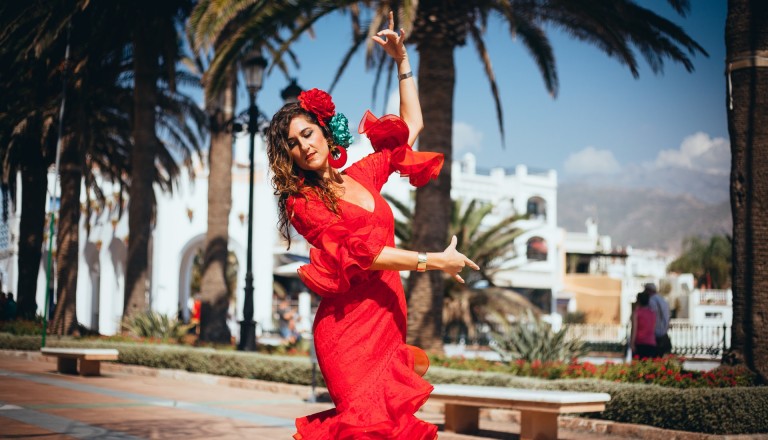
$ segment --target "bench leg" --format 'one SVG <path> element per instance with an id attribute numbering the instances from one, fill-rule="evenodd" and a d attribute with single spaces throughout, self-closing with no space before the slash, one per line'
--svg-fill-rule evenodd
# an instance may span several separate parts
<path id="1" fill-rule="evenodd" d="M 88 360 L 84 359 L 80 361 L 80 376 L 100 376 L 100 361 Z"/>
<path id="2" fill-rule="evenodd" d="M 61 373 L 68 374 L 78 374 L 77 367 L 77 358 L 71 358 L 57 357 L 57 371 Z"/>
<path id="3" fill-rule="evenodd" d="M 468 434 L 477 432 L 479 427 L 479 408 L 472 406 L 465 406 L 446 403 L 445 406 L 445 431 L 449 432 L 462 433 Z"/>
<path id="4" fill-rule="evenodd" d="M 556 440 L 558 428 L 558 413 L 527 411 L 522 410 L 521 413 L 521 440 Z"/>

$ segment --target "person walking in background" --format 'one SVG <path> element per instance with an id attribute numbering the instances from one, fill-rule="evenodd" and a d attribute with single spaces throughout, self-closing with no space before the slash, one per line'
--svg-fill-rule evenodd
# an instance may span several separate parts
<path id="1" fill-rule="evenodd" d="M 649 307 L 650 297 L 649 293 L 645 290 L 638 294 L 632 316 L 632 321 L 630 341 L 630 347 L 632 351 L 632 356 L 641 359 L 655 357 L 657 352 L 655 332 L 656 320 L 656 316 L 653 310 Z"/>
<path id="2" fill-rule="evenodd" d="M 299 334 L 296 329 L 296 321 L 297 317 L 296 314 L 292 308 L 288 299 L 284 299 L 280 301 L 277 309 L 278 321 L 278 326 L 281 337 L 289 343 L 292 344 L 299 340 Z"/>
<path id="3" fill-rule="evenodd" d="M 6 311 L 5 313 L 7 302 L 7 298 L 5 293 L 1 291 L 0 292 L 0 321 L 5 321 L 6 319 Z"/>
<path id="4" fill-rule="evenodd" d="M 359 125 L 358 133 L 365 133 L 371 142 L 374 152 L 342 171 L 351 140 L 346 117 L 337 111 L 330 95 L 316 88 L 301 93 L 296 103 L 288 103 L 273 116 L 268 132 L 268 154 L 275 192 L 278 197 L 280 232 L 290 245 L 290 225 L 311 244 L 310 263 L 299 268 L 298 273 L 305 285 L 322 297 L 313 325 L 314 345 L 319 365 L 335 408 L 297 419 L 294 440 L 357 439 L 388 439 L 433 440 L 437 438 L 437 426 L 416 418 L 415 413 L 426 402 L 433 388 L 415 369 L 426 356 L 421 349 L 406 345 L 407 307 L 399 270 L 439 270 L 463 282 L 459 272 L 467 265 L 475 270 L 479 267 L 456 249 L 456 236 L 444 251 L 428 253 L 395 248 L 393 212 L 379 192 L 393 172 L 407 175 L 411 184 L 421 186 L 436 178 L 444 162 L 443 154 L 413 151 L 412 146 L 423 125 L 421 109 L 404 42 L 405 34 L 394 31 L 394 18 L 390 12 L 389 27 L 372 37 L 397 64 L 400 99 L 400 116 L 388 115 L 378 118 L 368 111 Z"/>
<path id="5" fill-rule="evenodd" d="M 15 320 L 17 316 L 17 304 L 14 300 L 13 294 L 9 292 L 7 295 L 7 300 L 5 306 L 5 319 L 9 321 Z"/>
<path id="6" fill-rule="evenodd" d="M 646 283 L 644 291 L 650 295 L 649 304 L 650 309 L 654 312 L 656 320 L 655 327 L 656 349 L 656 357 L 662 357 L 672 352 L 671 340 L 668 335 L 669 324 L 671 318 L 671 314 L 669 306 L 666 300 L 658 293 L 658 289 L 654 283 Z"/>

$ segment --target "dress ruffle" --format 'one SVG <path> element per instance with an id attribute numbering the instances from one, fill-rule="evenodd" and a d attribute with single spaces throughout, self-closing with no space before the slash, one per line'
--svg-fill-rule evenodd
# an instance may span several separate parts
<path id="1" fill-rule="evenodd" d="M 433 440 L 437 438 L 437 427 L 421 420 L 412 415 L 426 402 L 433 387 L 413 371 L 414 362 L 411 350 L 403 343 L 393 354 L 384 372 L 368 386 L 360 388 L 363 395 L 356 396 L 355 402 L 365 402 L 364 408 L 351 407 L 341 411 L 336 408 L 300 418 L 296 420 L 297 433 L 293 436 L 295 440 L 381 440 L 386 439 Z"/>
<path id="2" fill-rule="evenodd" d="M 403 176 L 408 176 L 411 184 L 415 186 L 422 186 L 438 176 L 444 162 L 444 156 L 439 153 L 413 151 L 410 145 L 408 145 L 409 129 L 406 123 L 399 117 L 391 114 L 378 118 L 368 110 L 363 117 L 358 128 L 359 134 L 366 134 L 372 144 L 374 151 L 388 150 L 391 155 L 391 167 Z"/>
<path id="3" fill-rule="evenodd" d="M 299 268 L 299 273 L 303 282 L 313 291 L 324 297 L 347 293 L 354 282 L 361 282 L 370 275 L 368 269 L 386 244 L 386 231 L 370 222 L 364 217 L 356 217 L 340 221 L 326 228 L 318 238 L 320 242 L 316 247 L 310 249 L 310 264 L 304 265 Z"/>

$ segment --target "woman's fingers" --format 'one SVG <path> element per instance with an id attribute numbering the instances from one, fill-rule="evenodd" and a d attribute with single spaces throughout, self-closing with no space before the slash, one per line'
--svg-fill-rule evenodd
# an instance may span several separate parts
<path id="1" fill-rule="evenodd" d="M 471 260 L 470 259 L 465 257 L 465 263 L 475 270 L 479 270 L 479 266 Z"/>
<path id="2" fill-rule="evenodd" d="M 389 30 L 394 30 L 394 18 L 393 11 L 390 11 L 389 14 Z"/>
<path id="3" fill-rule="evenodd" d="M 464 280 L 463 279 L 459 274 L 456 274 L 452 277 L 458 282 L 464 284 Z"/>
<path id="4" fill-rule="evenodd" d="M 451 239 L 451 241 L 449 245 L 449 248 L 454 248 L 455 250 L 457 243 L 457 238 L 454 234 Z"/>

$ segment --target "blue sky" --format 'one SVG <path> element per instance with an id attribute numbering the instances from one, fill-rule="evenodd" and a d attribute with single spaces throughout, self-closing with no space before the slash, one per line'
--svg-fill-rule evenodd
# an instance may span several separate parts
<path id="1" fill-rule="evenodd" d="M 502 145 L 489 85 L 473 45 L 468 45 L 456 51 L 457 81 L 455 93 L 454 151 L 458 158 L 467 150 L 476 154 L 479 167 L 527 165 L 533 168 L 557 169 L 562 181 L 586 175 L 616 176 L 627 172 L 669 166 L 704 169 L 720 173 L 727 172 L 729 165 L 727 122 L 725 109 L 724 32 L 727 4 L 723 1 L 694 1 L 688 17 L 679 17 L 662 0 L 638 1 L 642 4 L 677 23 L 709 53 L 709 58 L 698 54 L 692 60 L 696 71 L 688 73 L 682 65 L 666 61 L 663 74 L 655 75 L 640 57 L 640 79 L 635 79 L 628 69 L 595 48 L 552 29 L 550 36 L 555 53 L 560 83 L 559 96 L 554 100 L 548 95 L 538 70 L 524 47 L 513 39 L 500 21 L 492 19 L 486 34 L 486 40 L 500 88 L 506 134 L 506 148 Z M 303 37 L 294 48 L 302 66 L 292 72 L 303 88 L 328 88 L 351 38 L 347 17 L 336 15 L 325 18 L 315 28 L 315 38 Z M 361 52 L 354 58 L 333 93 L 337 108 L 348 116 L 353 129 L 367 107 L 378 114 L 382 111 L 381 94 L 374 108 L 371 97 L 374 73 L 365 71 Z M 288 84 L 283 74 L 275 69 L 266 80 L 257 101 L 264 113 L 271 114 L 281 106 L 279 91 Z M 418 55 L 414 47 L 408 47 L 413 66 L 418 67 Z M 240 100 L 240 107 L 246 104 L 244 93 Z"/>

